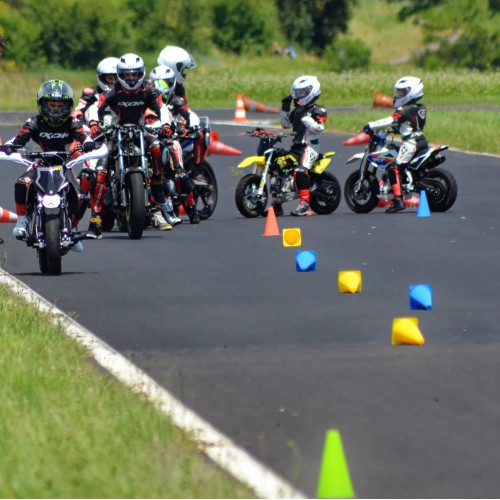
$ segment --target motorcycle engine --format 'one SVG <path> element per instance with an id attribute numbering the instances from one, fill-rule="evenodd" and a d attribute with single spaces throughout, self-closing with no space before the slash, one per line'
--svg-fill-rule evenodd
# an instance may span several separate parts
<path id="1" fill-rule="evenodd" d="M 285 201 L 289 199 L 293 199 L 293 194 L 295 189 L 295 185 L 294 181 L 293 176 L 287 176 L 274 172 L 270 180 L 270 191 L 273 197 Z M 291 194 L 292 198 L 289 198 Z"/>

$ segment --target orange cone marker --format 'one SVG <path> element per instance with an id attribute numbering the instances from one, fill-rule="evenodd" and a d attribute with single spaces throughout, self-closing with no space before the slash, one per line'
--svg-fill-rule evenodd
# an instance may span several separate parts
<path id="1" fill-rule="evenodd" d="M 383 95 L 379 90 L 375 91 L 375 92 L 372 104 L 372 107 L 380 107 L 393 108 L 393 101 L 390 97 Z"/>
<path id="2" fill-rule="evenodd" d="M 279 110 L 277 108 L 265 105 L 259 102 L 251 100 L 251 99 L 243 95 L 242 96 L 244 106 L 247 111 L 266 112 L 279 113 Z"/>
<path id="3" fill-rule="evenodd" d="M 17 222 L 18 218 L 16 214 L 8 210 L 1 207 L 0 208 L 0 222 Z"/>
<path id="4" fill-rule="evenodd" d="M 237 98 L 235 112 L 235 116 L 232 121 L 237 123 L 248 122 L 248 117 L 247 119 L 246 114 L 242 95 L 238 93 Z"/>
<path id="5" fill-rule="evenodd" d="M 272 205 L 267 212 L 266 224 L 265 229 L 263 236 L 280 236 L 280 232 L 278 226 L 275 213 Z"/>

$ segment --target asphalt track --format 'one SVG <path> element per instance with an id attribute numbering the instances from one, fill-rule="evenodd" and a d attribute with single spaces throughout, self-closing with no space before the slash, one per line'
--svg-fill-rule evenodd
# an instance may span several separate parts
<path id="1" fill-rule="evenodd" d="M 298 227 L 302 232 L 302 248 L 284 248 L 281 237 L 264 237 L 265 219 L 243 219 L 235 208 L 234 192 L 240 173 L 234 168 L 240 157 L 210 156 L 219 181 L 219 203 L 213 218 L 195 227 L 185 223 L 169 232 L 147 231 L 141 241 L 132 241 L 115 230 L 101 240 L 85 242 L 85 253 L 65 256 L 62 276 L 42 276 L 38 271 L 36 253 L 11 237 L 12 224 L 0 224 L 2 267 L 68 313 L 157 380 L 215 426 L 310 496 L 315 496 L 326 430 L 339 429 L 357 498 L 497 498 L 500 490 L 500 432 L 499 260 L 499 224 L 500 158 L 449 151 L 444 166 L 455 174 L 459 188 L 458 200 L 450 212 L 419 218 L 415 209 L 388 216 L 380 209 L 364 216 L 351 213 L 343 200 L 335 214 L 297 219 L 287 216 L 277 219 L 280 229 Z M 391 346 L 392 320 L 397 317 L 416 317 L 426 341 L 424 346 Z M 359 149 L 340 146 L 345 136 L 323 134 L 322 150 L 336 150 L 332 170 L 342 183 L 354 167 L 344 161 Z M 254 155 L 256 141 L 241 134 L 250 127 L 217 125 L 220 141 Z M 409 285 L 430 284 L 433 288 L 433 310 L 409 310 Z M 21 171 L 15 167 L 0 170 L 0 206 L 14 211 L 13 183 Z M 339 294 L 337 283 L 340 270 L 361 270 L 362 293 Z M 317 271 L 296 272 L 295 251 L 316 250 Z M 230 120 L 233 112 L 209 111 L 212 121 Z M 276 115 L 248 114 L 251 119 L 276 119 Z M 14 134 L 15 126 L 2 129 L 3 140 Z"/>

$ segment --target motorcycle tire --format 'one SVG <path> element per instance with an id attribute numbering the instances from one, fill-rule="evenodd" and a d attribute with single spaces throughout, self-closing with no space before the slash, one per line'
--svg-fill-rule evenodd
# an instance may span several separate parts
<path id="1" fill-rule="evenodd" d="M 144 230 L 145 220 L 145 192 L 142 173 L 138 172 L 133 172 L 128 175 L 126 182 L 126 190 L 127 202 L 126 217 L 128 228 L 128 234 L 130 239 L 141 239 Z"/>
<path id="2" fill-rule="evenodd" d="M 311 174 L 311 181 L 310 208 L 316 213 L 320 215 L 325 215 L 333 213 L 338 207 L 341 201 L 341 187 L 337 178 L 332 174 L 328 172 L 324 172 L 321 174 Z"/>
<path id="3" fill-rule="evenodd" d="M 61 226 L 59 214 L 51 214 L 45 216 L 44 231 L 46 246 L 38 251 L 39 263 L 40 271 L 45 274 L 57 275 L 61 274 L 62 268 L 61 241 Z"/>
<path id="4" fill-rule="evenodd" d="M 344 197 L 349 209 L 356 213 L 369 213 L 377 206 L 378 202 L 379 186 L 378 181 L 375 175 L 371 173 L 368 173 L 361 186 L 359 186 L 360 175 L 359 171 L 355 171 L 347 177 L 344 187 Z"/>
<path id="5" fill-rule="evenodd" d="M 112 206 L 107 205 L 103 205 L 101 212 L 102 228 L 103 232 L 109 232 L 113 229 L 115 222 L 115 215 Z"/>
<path id="6" fill-rule="evenodd" d="M 444 212 L 450 209 L 456 201 L 458 191 L 456 179 L 451 172 L 443 168 L 435 168 L 428 171 L 425 176 L 420 182 L 424 187 L 430 211 L 433 212 Z"/>
<path id="7" fill-rule="evenodd" d="M 247 174 L 238 182 L 235 193 L 235 200 L 237 208 L 242 215 L 247 218 L 255 218 L 264 215 L 268 200 L 268 194 L 267 185 L 265 185 L 262 196 L 258 199 L 256 199 L 256 193 L 261 181 L 261 177 L 255 174 Z"/>
<path id="8" fill-rule="evenodd" d="M 218 198 L 218 189 L 217 182 L 213 168 L 206 160 L 202 164 L 194 166 L 191 168 L 188 167 L 189 173 L 195 185 L 193 192 L 198 213 L 201 220 L 206 220 L 213 214 L 217 204 Z M 208 184 L 206 186 L 200 185 L 196 183 L 198 177 Z"/>

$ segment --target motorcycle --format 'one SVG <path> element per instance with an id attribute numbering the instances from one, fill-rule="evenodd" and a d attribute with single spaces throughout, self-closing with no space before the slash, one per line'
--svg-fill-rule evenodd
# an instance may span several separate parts
<path id="1" fill-rule="evenodd" d="M 383 207 L 392 203 L 393 198 L 392 189 L 389 181 L 387 169 L 395 164 L 399 148 L 393 139 L 387 144 L 387 133 L 376 133 L 368 134 L 363 132 L 343 142 L 344 146 L 367 144 L 365 152 L 355 154 L 345 163 L 348 164 L 360 161 L 360 167 L 349 175 L 344 186 L 344 197 L 349 208 L 355 213 L 368 213 L 377 207 Z M 449 146 L 437 145 L 420 152 L 413 158 L 405 170 L 406 176 L 401 185 L 404 203 L 406 207 L 418 207 L 420 191 L 425 191 L 430 211 L 437 212 L 444 212 L 450 209 L 456 201 L 457 195 L 457 183 L 455 177 L 447 170 L 438 166 L 447 159 L 441 154 Z"/>
<path id="2" fill-rule="evenodd" d="M 242 161 L 236 168 L 246 168 L 252 165 L 254 166 L 253 172 L 243 176 L 237 185 L 235 193 L 235 202 L 240 213 L 247 218 L 252 218 L 264 215 L 268 200 L 268 187 L 273 198 L 280 203 L 291 201 L 298 198 L 294 177 L 295 157 L 276 145 L 290 134 L 276 133 L 259 128 L 244 133 L 251 137 L 258 138 L 257 156 L 250 156 Z M 310 176 L 310 207 L 316 213 L 321 215 L 333 213 L 339 206 L 341 199 L 341 188 L 338 179 L 332 174 L 325 171 L 331 161 L 334 152 L 328 152 L 320 155 L 309 172 Z"/>
<path id="3" fill-rule="evenodd" d="M 73 171 L 76 167 L 88 161 L 105 157 L 107 153 L 107 147 L 103 144 L 99 149 L 83 154 L 75 159 L 71 159 L 72 153 L 66 152 L 31 152 L 21 147 L 9 146 L 7 153 L 4 146 L 0 156 L 0 161 L 10 162 L 22 165 L 27 169 L 36 165 L 36 179 L 27 191 L 26 206 L 27 232 L 26 236 L 17 238 L 37 250 L 40 271 L 45 274 L 58 275 L 62 272 L 62 258 L 77 242 L 86 238 L 86 232 L 71 232 L 71 223 L 68 212 L 68 196 L 71 183 L 78 189 L 76 177 Z"/>
<path id="4" fill-rule="evenodd" d="M 176 136 L 175 139 L 179 140 L 183 151 L 183 166 L 193 185 L 193 194 L 195 201 L 195 205 L 201 220 L 206 220 L 212 215 L 216 207 L 218 199 L 218 189 L 216 177 L 213 168 L 205 158 L 210 145 L 211 138 L 210 134 L 209 117 L 200 117 L 200 131 L 190 134 Z M 181 206 L 185 209 L 184 197 L 178 191 L 175 187 L 167 184 L 166 195 L 171 196 L 175 213 L 179 215 Z"/>
<path id="5" fill-rule="evenodd" d="M 150 214 L 149 189 L 149 166 L 150 162 L 145 141 L 145 135 L 156 130 L 144 125 L 134 124 L 112 124 L 104 128 L 103 134 L 95 139 L 96 141 L 105 138 L 113 147 L 108 157 L 108 166 L 109 178 L 108 187 L 101 215 L 104 232 L 113 229 L 115 218 L 120 231 L 127 232 L 130 239 L 140 239 L 148 223 Z"/>

